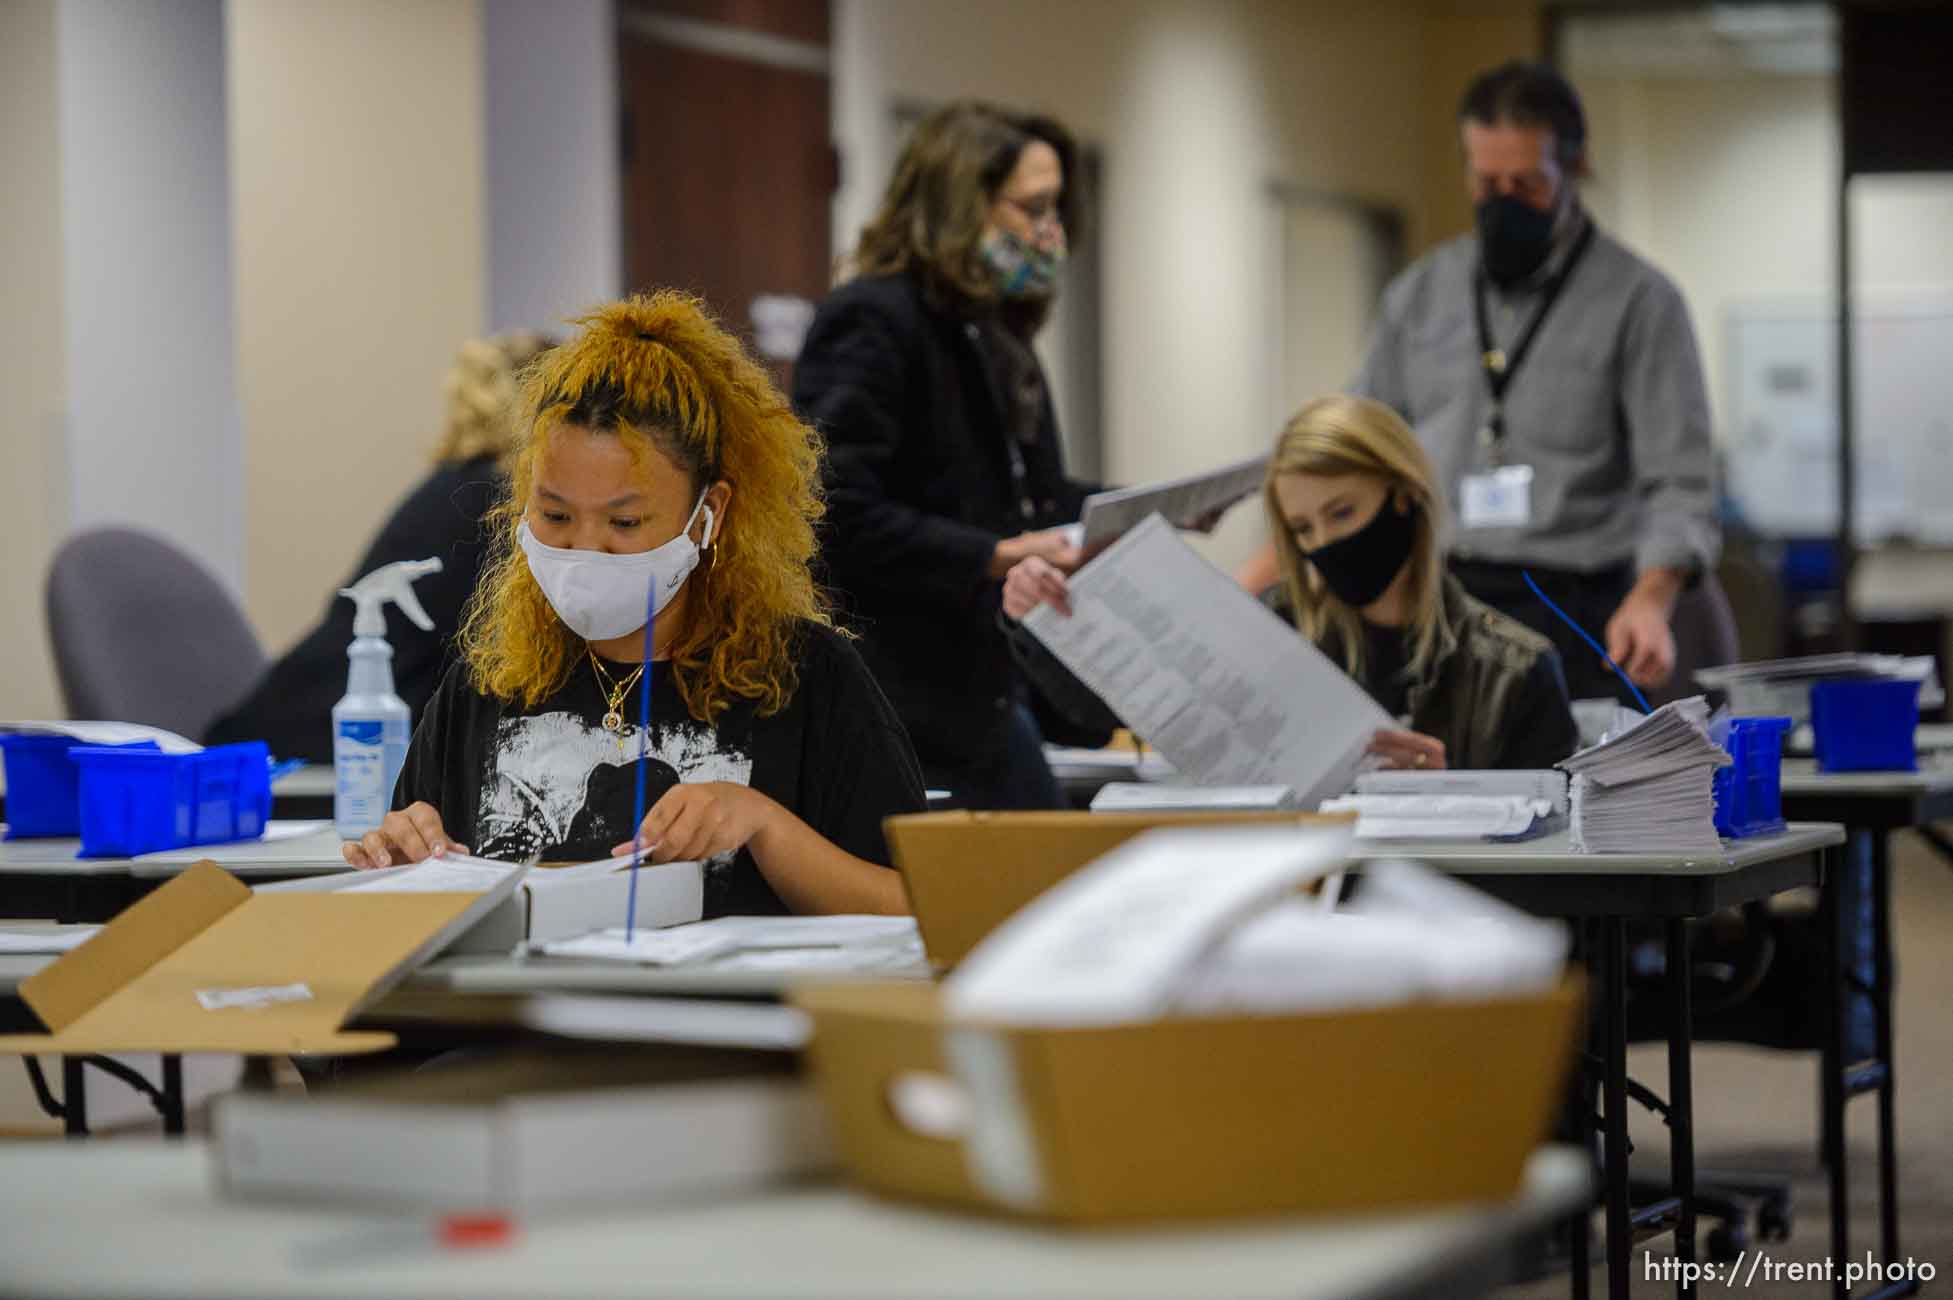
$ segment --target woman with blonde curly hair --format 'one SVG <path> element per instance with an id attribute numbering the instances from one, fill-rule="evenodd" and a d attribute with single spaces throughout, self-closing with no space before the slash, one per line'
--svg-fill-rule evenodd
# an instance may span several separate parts
<path id="1" fill-rule="evenodd" d="M 337 593 L 364 575 L 397 561 L 441 558 L 443 569 L 418 581 L 415 594 L 435 626 L 427 633 L 396 620 L 391 626 L 395 691 L 418 718 L 453 658 L 452 645 L 484 560 L 483 519 L 499 495 L 515 437 L 511 421 L 521 371 L 555 340 L 536 332 L 518 331 L 464 343 L 443 385 L 445 416 L 429 472 L 396 507 L 343 582 L 336 584 L 315 627 L 262 675 L 249 693 L 212 724 L 202 739 L 211 744 L 264 739 L 276 755 L 324 764 L 334 761 L 330 711 L 347 686 L 346 650 L 353 637 L 354 606 Z"/>
<path id="2" fill-rule="evenodd" d="M 496 859 L 584 860 L 630 851 L 634 837 L 653 861 L 705 860 L 707 914 L 906 911 L 880 832 L 884 816 L 923 808 L 922 780 L 903 728 L 851 645 L 833 628 L 809 567 L 823 505 L 818 487 L 819 441 L 739 344 L 686 295 L 667 292 L 608 305 L 575 321 L 583 329 L 529 370 L 522 391 L 509 494 L 491 516 L 493 554 L 463 627 L 462 656 L 417 727 L 390 813 L 379 830 L 346 847 L 347 861 L 364 868 L 418 860 L 461 841 Z M 634 825 L 635 765 L 641 739 L 649 757 L 648 814 Z M 640 689 L 650 694 L 649 734 L 638 731 Z M 644 653 L 650 594 L 650 658 Z"/>

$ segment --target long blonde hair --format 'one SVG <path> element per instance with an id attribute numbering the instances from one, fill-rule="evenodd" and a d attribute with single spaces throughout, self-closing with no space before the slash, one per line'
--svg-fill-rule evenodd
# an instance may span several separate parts
<path id="1" fill-rule="evenodd" d="M 464 342 L 444 382 L 445 421 L 433 458 L 437 464 L 451 464 L 486 456 L 495 457 L 504 469 L 519 440 L 514 423 L 521 371 L 543 351 L 555 345 L 554 338 L 532 331 L 519 331 Z"/>
<path id="2" fill-rule="evenodd" d="M 1283 475 L 1304 474 L 1326 477 L 1364 474 L 1382 479 L 1390 491 L 1382 508 L 1392 509 L 1391 497 L 1400 493 L 1416 507 L 1415 535 L 1410 557 L 1409 616 L 1406 631 L 1408 669 L 1415 678 L 1427 674 L 1441 641 L 1441 502 L 1435 492 L 1432 464 L 1408 426 L 1392 408 L 1368 398 L 1335 394 L 1312 400 L 1291 418 L 1276 440 L 1263 490 L 1264 504 L 1297 629 L 1320 644 L 1335 640 L 1347 670 L 1361 681 L 1365 667 L 1362 616 L 1327 588 L 1294 538 L 1275 492 L 1276 480 Z"/>
<path id="3" fill-rule="evenodd" d="M 723 478 L 734 488 L 710 555 L 687 579 L 694 593 L 688 629 L 671 648 L 672 677 L 692 717 L 709 723 L 737 699 L 754 700 L 762 716 L 784 709 L 796 689 L 796 641 L 804 623 L 830 624 L 827 600 L 811 576 L 816 524 L 825 511 L 817 473 L 822 451 L 819 435 L 795 416 L 767 373 L 693 296 L 668 290 L 602 306 L 576 319 L 581 333 L 545 353 L 525 374 L 517 411 L 522 441 L 514 455 L 509 496 L 490 515 L 491 554 L 459 634 L 471 682 L 484 694 L 533 706 L 563 686 L 586 644 L 559 619 L 532 575 L 517 538 L 549 434 L 564 425 L 618 436 L 637 461 L 653 447 L 689 474 L 696 489 Z"/>

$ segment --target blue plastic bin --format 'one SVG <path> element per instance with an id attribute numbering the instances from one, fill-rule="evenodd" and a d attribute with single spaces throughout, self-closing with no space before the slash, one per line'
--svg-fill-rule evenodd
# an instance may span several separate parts
<path id="1" fill-rule="evenodd" d="M 74 837 L 80 834 L 79 768 L 71 753 L 85 743 L 66 735 L 0 734 L 0 753 L 4 753 L 7 799 L 6 839 Z M 113 748 L 155 751 L 158 747 L 150 740 Z"/>
<path id="2" fill-rule="evenodd" d="M 271 806 L 268 750 L 264 742 L 248 742 L 181 754 L 82 747 L 72 751 L 81 771 L 81 857 L 122 857 L 189 846 L 256 838 L 264 832 Z"/>
<path id="3" fill-rule="evenodd" d="M 1786 824 L 1781 812 L 1781 769 L 1783 738 L 1793 725 L 1789 717 L 1731 717 L 1723 744 L 1733 759 L 1730 765 L 1716 770 L 1713 780 L 1716 831 L 1728 839 L 1782 831 Z"/>
<path id="4" fill-rule="evenodd" d="M 1828 772 L 1917 770 L 1916 736 L 1919 720 L 1918 698 L 1920 681 L 1887 679 L 1835 679 L 1814 683 L 1811 689 L 1811 717 L 1818 770 Z"/>

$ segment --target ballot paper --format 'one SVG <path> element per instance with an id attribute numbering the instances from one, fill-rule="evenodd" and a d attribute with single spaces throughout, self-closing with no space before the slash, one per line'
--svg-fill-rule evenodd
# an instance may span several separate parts
<path id="1" fill-rule="evenodd" d="M 1396 724 L 1368 694 L 1311 643 L 1198 555 L 1156 514 L 1138 526 L 1070 578 L 1071 616 L 1044 605 L 1030 612 L 1023 624 L 1105 702 L 1170 761 L 1182 779 L 1203 785 L 1285 785 L 1295 789 L 1304 807 L 1347 791 L 1375 731 Z"/>
<path id="2" fill-rule="evenodd" d="M 1304 898 L 1284 898 L 1237 929 L 1187 974 L 1173 1007 L 1180 1014 L 1276 1013 L 1383 1006 L 1415 1000 L 1487 998 L 1540 991 L 1558 981 L 1570 948 L 1565 926 L 1533 917 L 1414 863 L 1381 861 L 1366 866 L 1364 887 L 1348 910 L 1328 913 Z"/>
<path id="3" fill-rule="evenodd" d="M 1265 479 L 1268 456 L 1261 455 L 1211 471 L 1151 485 L 1106 491 L 1085 498 L 1081 519 L 1081 544 L 1087 546 L 1113 539 L 1156 512 L 1177 527 L 1191 527 L 1204 516 L 1235 503 L 1255 492 Z"/>
<path id="4" fill-rule="evenodd" d="M 1716 852 L 1721 846 L 1714 824 L 1713 772 L 1732 760 L 1707 732 L 1709 709 L 1702 696 L 1670 702 L 1631 727 L 1569 757 L 1559 765 L 1571 775 L 1570 810 L 1572 847 L 1578 852 Z"/>
<path id="5" fill-rule="evenodd" d="M 1514 795 L 1355 794 L 1325 801 L 1319 806 L 1323 813 L 1356 812 L 1356 836 L 1360 839 L 1419 839 L 1472 840 L 1523 837 L 1552 815 L 1552 804 L 1546 800 Z"/>
<path id="6" fill-rule="evenodd" d="M 1100 788 L 1090 802 L 1090 810 L 1096 812 L 1121 811 L 1288 810 L 1298 806 L 1294 788 L 1284 785 L 1240 786 L 1197 786 L 1148 782 L 1109 782 Z"/>
<path id="7" fill-rule="evenodd" d="M 159 728 L 138 724 L 104 721 L 0 721 L 0 733 L 30 735 L 66 736 L 88 745 L 107 746 L 131 745 L 149 740 L 165 753 L 191 753 L 200 751 L 202 746 L 178 734 Z"/>
<path id="8" fill-rule="evenodd" d="M 519 877 L 529 869 L 524 865 L 506 863 L 457 854 L 449 854 L 429 859 L 407 868 L 390 870 L 367 881 L 346 887 L 342 892 L 349 893 L 436 892 L 479 893 L 492 891 L 513 874 Z"/>
<path id="9" fill-rule="evenodd" d="M 1061 1026 L 1122 1024 L 1156 1018 L 1172 1007 L 1184 976 L 1223 934 L 1273 901 L 1342 867 L 1352 842 L 1348 823 L 1298 827 L 1157 830 L 1136 837 L 1056 884 L 986 937 L 943 983 L 947 1006 L 958 1017 Z"/>
<path id="10" fill-rule="evenodd" d="M 614 928 L 531 946 L 545 956 L 602 960 L 671 967 L 709 966 L 715 970 L 870 970 L 911 965 L 923 959 L 914 918 L 862 915 L 782 917 L 734 916 L 659 929 L 637 929 L 627 939 L 623 928 Z"/>
<path id="11" fill-rule="evenodd" d="M 68 926 L 0 930 L 0 955 L 28 955 L 65 953 L 85 942 L 101 928 L 93 925 Z"/>

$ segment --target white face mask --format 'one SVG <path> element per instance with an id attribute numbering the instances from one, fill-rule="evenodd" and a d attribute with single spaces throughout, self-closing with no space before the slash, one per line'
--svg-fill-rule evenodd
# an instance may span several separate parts
<path id="1" fill-rule="evenodd" d="M 701 493 L 693 511 L 675 538 L 647 552 L 624 554 L 552 547 L 536 539 L 525 517 L 519 528 L 519 540 L 533 577 L 563 622 L 586 641 L 605 641 L 637 631 L 646 625 L 648 584 L 656 582 L 655 611 L 662 611 L 698 563 L 702 550 L 711 547 L 715 516 Z M 702 510 L 705 521 L 702 543 L 693 543 L 689 531 Z"/>

